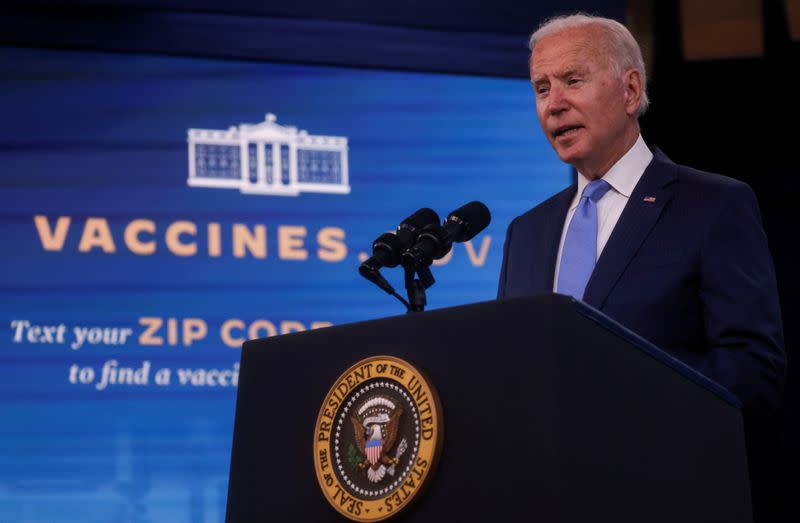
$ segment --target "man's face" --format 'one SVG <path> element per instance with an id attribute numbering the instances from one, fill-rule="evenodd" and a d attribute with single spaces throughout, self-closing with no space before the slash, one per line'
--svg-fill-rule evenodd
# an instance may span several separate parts
<path id="1" fill-rule="evenodd" d="M 615 73 L 606 56 L 604 48 L 604 36 L 600 28 L 589 26 L 566 30 L 546 37 L 537 42 L 531 60 L 530 74 L 536 98 L 537 114 L 544 133 L 561 160 L 572 165 L 589 178 L 601 176 L 626 152 L 638 135 L 638 125 L 635 114 L 637 107 L 632 106 L 625 79 L 630 76 L 629 71 L 622 80 Z"/>

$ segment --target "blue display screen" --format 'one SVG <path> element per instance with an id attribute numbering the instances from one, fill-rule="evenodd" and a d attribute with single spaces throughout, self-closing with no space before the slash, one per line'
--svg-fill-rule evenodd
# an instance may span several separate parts
<path id="1" fill-rule="evenodd" d="M 568 184 L 571 172 L 553 153 L 537 125 L 532 91 L 526 80 L 199 59 L 46 50 L 4 49 L 0 50 L 1 168 L 0 212 L 2 243 L 0 321 L 0 521 L 222 521 L 224 515 L 241 344 L 244 340 L 404 313 L 402 305 L 359 276 L 356 267 L 371 251 L 371 242 L 420 207 L 431 207 L 442 216 L 471 200 L 481 200 L 492 210 L 492 225 L 431 268 L 438 282 L 428 290 L 429 309 L 493 299 L 496 292 L 505 228 L 513 218 Z M 383 275 L 402 293 L 402 271 L 386 268 Z"/>

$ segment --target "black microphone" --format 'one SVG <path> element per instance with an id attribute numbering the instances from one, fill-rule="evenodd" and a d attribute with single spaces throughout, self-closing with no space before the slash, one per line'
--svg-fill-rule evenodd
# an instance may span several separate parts
<path id="1" fill-rule="evenodd" d="M 359 272 L 364 276 L 364 271 L 374 272 L 383 267 L 396 267 L 399 262 L 401 254 L 407 247 L 394 233 L 385 233 L 376 239 L 372 244 L 373 255 L 362 263 L 359 268 Z"/>
<path id="2" fill-rule="evenodd" d="M 440 220 L 438 214 L 430 208 L 421 208 L 401 222 L 397 228 L 396 234 L 402 245 L 402 250 L 407 249 L 415 244 L 421 231 L 427 227 L 438 224 Z M 391 267 L 393 267 L 400 263 L 402 251 L 397 253 L 397 259 Z"/>
<path id="3" fill-rule="evenodd" d="M 450 251 L 453 242 L 463 242 L 468 241 L 488 226 L 491 220 L 490 210 L 482 203 L 478 201 L 473 201 L 455 210 L 448 215 L 442 226 L 434 225 L 426 227 L 420 233 L 414 246 L 402 253 L 401 260 L 403 267 L 416 269 L 430 265 L 433 260 L 442 258 Z"/>
<path id="4" fill-rule="evenodd" d="M 378 237 L 373 243 L 373 255 L 359 266 L 359 273 L 364 277 L 377 285 L 390 294 L 395 291 L 379 273 L 380 268 L 385 267 L 394 268 L 400 263 L 403 251 L 414 245 L 421 231 L 430 226 L 438 224 L 439 220 L 438 214 L 430 208 L 421 208 L 401 222 L 396 233 L 386 233 Z"/>

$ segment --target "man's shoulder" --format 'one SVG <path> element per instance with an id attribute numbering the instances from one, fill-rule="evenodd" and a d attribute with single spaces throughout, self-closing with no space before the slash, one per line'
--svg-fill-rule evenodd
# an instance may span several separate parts
<path id="1" fill-rule="evenodd" d="M 709 197 L 733 197 L 737 195 L 752 194 L 752 190 L 748 184 L 739 180 L 720 174 L 672 162 L 658 150 L 653 161 L 657 163 L 661 162 L 664 166 L 670 166 L 675 169 L 677 181 L 681 189 L 688 192 Z"/>
<path id="2" fill-rule="evenodd" d="M 676 164 L 679 190 L 681 200 L 698 209 L 704 209 L 704 214 L 722 213 L 724 209 L 746 209 L 750 212 L 758 212 L 759 207 L 755 193 L 747 183 L 727 176 L 690 167 Z"/>
<path id="3" fill-rule="evenodd" d="M 749 187 L 746 183 L 724 175 L 698 169 L 684 165 L 676 164 L 679 178 L 682 182 L 693 185 L 702 190 L 717 191 L 739 191 Z"/>

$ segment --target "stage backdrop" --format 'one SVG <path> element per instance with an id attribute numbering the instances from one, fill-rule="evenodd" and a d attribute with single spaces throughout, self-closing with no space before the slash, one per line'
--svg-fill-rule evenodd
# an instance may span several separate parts
<path id="1" fill-rule="evenodd" d="M 429 309 L 494 298 L 505 230 L 511 219 L 569 183 L 570 171 L 558 161 L 538 127 L 530 85 L 525 80 L 65 51 L 2 49 L 0 55 L 1 238 L 0 367 L 0 521 L 221 521 L 224 512 L 240 350 L 243 340 L 404 313 L 401 305 L 357 275 L 358 262 L 369 253 L 372 240 L 420 207 L 429 206 L 442 215 L 473 199 L 484 201 L 493 212 L 491 227 L 432 269 L 438 281 L 429 291 Z M 383 272 L 399 290 L 403 285 L 398 269 Z"/>

